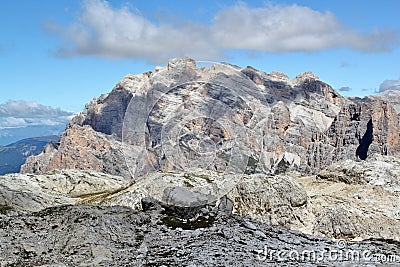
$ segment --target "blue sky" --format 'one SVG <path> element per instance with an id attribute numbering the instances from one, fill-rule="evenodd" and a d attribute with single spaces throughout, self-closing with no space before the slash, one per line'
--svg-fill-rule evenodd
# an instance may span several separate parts
<path id="1" fill-rule="evenodd" d="M 2 97 L 0 101 L 0 134 L 6 123 L 1 111 L 15 118 L 23 117 L 24 109 L 35 106 L 37 113 L 45 106 L 52 106 L 58 111 L 82 111 L 85 104 L 95 96 L 109 92 L 118 80 L 129 73 L 138 73 L 151 70 L 157 65 L 165 65 L 168 57 L 189 56 L 199 60 L 225 61 L 244 67 L 249 65 L 264 71 L 283 71 L 292 78 L 302 72 L 310 70 L 343 94 L 349 96 L 360 96 L 372 94 L 380 89 L 400 89 L 400 21 L 398 17 L 400 2 L 395 0 L 345 1 L 306 1 L 165 1 L 101 0 L 43 0 L 39 1 L 21 0 L 3 0 L 0 9 L 0 76 Z M 11 114 L 7 108 L 14 106 L 18 100 L 21 114 Z M 12 120 L 8 118 L 7 128 Z"/>

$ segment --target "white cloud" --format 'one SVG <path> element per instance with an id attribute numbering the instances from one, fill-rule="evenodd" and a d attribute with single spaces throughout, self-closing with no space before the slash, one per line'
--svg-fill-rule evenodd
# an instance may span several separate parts
<path id="1" fill-rule="evenodd" d="M 57 108 L 53 108 L 49 106 L 42 105 L 35 102 L 29 101 L 11 100 L 3 104 L 0 104 L 0 128 L 16 128 L 32 126 L 54 126 L 59 125 L 66 124 L 69 120 L 75 113 L 74 112 L 66 111 Z"/>
<path id="2" fill-rule="evenodd" d="M 0 124 L 0 128 L 10 128 L 23 127 L 27 126 L 26 120 L 22 118 L 8 117 L 4 117 L 6 118 L 1 118 Z"/>
<path id="3" fill-rule="evenodd" d="M 158 61 L 160 58 L 165 59 L 178 56 L 189 56 L 211 59 L 221 56 L 218 50 L 214 48 L 213 44 L 209 43 L 209 38 L 205 38 L 209 34 L 208 29 L 204 26 L 192 23 L 186 25 L 182 25 L 178 28 L 168 24 L 157 25 L 149 21 L 139 13 L 130 11 L 128 7 L 116 8 L 112 8 L 106 1 L 96 0 L 85 1 L 82 7 L 82 11 L 77 22 L 65 28 L 59 25 L 47 25 L 46 28 L 51 31 L 59 34 L 65 42 L 65 45 L 59 49 L 58 54 L 62 56 L 87 55 L 94 55 L 107 58 L 142 58 L 152 61 Z"/>
<path id="4" fill-rule="evenodd" d="M 382 82 L 379 88 L 379 92 L 381 92 L 389 90 L 400 90 L 400 79 L 396 80 L 386 80 Z"/>
<path id="5" fill-rule="evenodd" d="M 353 90 L 349 87 L 347 86 L 343 87 L 342 87 L 337 90 L 344 92 L 347 92 Z"/>
<path id="6" fill-rule="evenodd" d="M 233 7 L 223 10 L 217 14 L 214 20 L 213 32 L 218 42 L 228 49 L 249 49 L 279 53 L 299 51 L 313 51 L 338 47 L 346 47 L 357 50 L 366 51 L 380 51 L 389 49 L 396 36 L 394 32 L 388 31 L 382 32 L 378 30 L 368 33 L 359 33 L 344 24 L 330 12 L 320 12 L 307 7 L 295 5 L 286 6 L 278 5 L 271 5 L 261 8 L 250 8 L 245 5 L 238 5 Z"/>
<path id="7" fill-rule="evenodd" d="M 162 62 L 171 57 L 184 56 L 190 56 L 199 59 L 214 59 L 221 58 L 224 50 L 240 49 L 278 53 L 301 51 L 312 51 L 340 47 L 345 47 L 362 51 L 380 51 L 389 50 L 398 43 L 396 32 L 375 30 L 371 32 L 361 33 L 347 26 L 330 12 L 320 12 L 304 6 L 292 5 L 288 6 L 271 4 L 261 8 L 250 8 L 243 4 L 223 9 L 215 15 L 211 25 L 204 25 L 187 21 L 178 25 L 164 21 L 156 23 L 152 22 L 136 11 L 133 11 L 126 6 L 119 8 L 112 7 L 108 2 L 101 0 L 88 0 L 83 2 L 82 9 L 77 19 L 73 24 L 65 26 L 54 24 L 47 24 L 46 29 L 60 36 L 63 42 L 58 51 L 59 56 L 91 55 L 108 58 L 139 58 L 154 62 Z"/>
<path id="8" fill-rule="evenodd" d="M 4 104 L 0 104 L 0 117 L 6 117 L 27 118 L 25 117 L 34 118 L 59 117 L 64 116 L 69 116 L 75 113 L 68 111 L 64 111 L 58 108 L 54 108 L 52 107 L 39 104 L 37 102 L 31 101 L 14 100 L 10 100 Z"/>

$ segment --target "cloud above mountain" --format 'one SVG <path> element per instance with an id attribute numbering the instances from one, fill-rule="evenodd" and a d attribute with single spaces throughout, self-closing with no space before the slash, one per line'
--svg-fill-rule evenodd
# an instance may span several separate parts
<path id="1" fill-rule="evenodd" d="M 379 88 L 379 92 L 383 92 L 389 90 L 400 90 L 400 79 L 396 80 L 386 80 L 381 83 Z"/>
<path id="2" fill-rule="evenodd" d="M 352 90 L 350 87 L 346 86 L 344 87 L 342 87 L 338 89 L 339 91 L 344 92 L 348 92 Z"/>
<path id="3" fill-rule="evenodd" d="M 10 100 L 4 104 L 0 104 L 0 130 L 6 128 L 16 128 L 32 126 L 53 126 L 66 124 L 71 118 L 75 113 L 70 111 L 64 111 L 58 108 L 54 108 L 49 106 L 42 105 L 35 102 L 30 101 L 14 100 Z"/>
<path id="4" fill-rule="evenodd" d="M 240 49 L 273 53 L 306 52 L 342 47 L 365 52 L 376 52 L 389 50 L 399 43 L 397 32 L 390 30 L 382 30 L 376 29 L 369 32 L 362 32 L 348 26 L 342 22 L 331 12 L 320 12 L 304 6 L 294 5 L 277 5 L 269 4 L 260 8 L 252 8 L 241 3 L 234 6 L 222 9 L 216 14 L 210 23 L 204 24 L 187 21 L 178 24 L 166 21 L 154 22 L 126 6 L 118 8 L 112 7 L 108 2 L 101 0 L 89 0 L 83 2 L 82 9 L 74 23 L 69 25 L 62 25 L 55 23 L 47 23 L 44 29 L 60 37 L 61 43 L 56 54 L 64 57 L 83 55 L 89 55 L 108 58 L 127 58 L 144 59 L 151 62 L 163 62 L 170 57 L 187 56 L 206 60 L 222 58 L 225 50 Z"/>
<path id="5" fill-rule="evenodd" d="M 193 23 L 188 23 L 178 27 L 168 23 L 162 24 L 156 24 L 145 18 L 138 12 L 131 11 L 127 6 L 120 8 L 113 8 L 105 1 L 97 0 L 83 1 L 81 13 L 76 22 L 67 26 L 63 26 L 55 24 L 46 24 L 45 29 L 58 35 L 62 41 L 62 45 L 56 53 L 61 56 L 92 55 L 102 57 L 115 59 L 120 58 L 139 58 L 154 62 L 163 61 L 172 57 L 190 55 L 195 58 L 213 59 L 218 58 L 222 55 L 212 42 L 210 43 L 209 29 L 205 26 Z"/>
<path id="6" fill-rule="evenodd" d="M 340 47 L 346 47 L 357 50 L 364 51 L 380 51 L 389 49 L 391 42 L 395 37 L 393 32 L 376 31 L 368 33 L 360 33 L 356 30 L 346 26 L 330 12 L 326 12 L 322 13 L 304 6 L 293 5 L 289 6 L 271 5 L 261 8 L 250 8 L 244 5 L 238 5 L 219 12 L 214 19 L 214 24 L 211 29 L 218 43 L 222 44 L 222 48 L 235 49 L 249 49 L 279 53 L 299 51 L 314 51 L 331 48 Z"/>

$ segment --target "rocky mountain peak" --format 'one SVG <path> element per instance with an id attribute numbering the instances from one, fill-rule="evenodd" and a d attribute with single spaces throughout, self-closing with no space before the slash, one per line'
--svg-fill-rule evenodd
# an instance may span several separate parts
<path id="1" fill-rule="evenodd" d="M 307 71 L 305 72 L 300 74 L 295 77 L 295 80 L 301 80 L 299 81 L 308 80 L 306 79 L 311 80 L 320 80 L 318 76 L 311 71 Z"/>
<path id="2" fill-rule="evenodd" d="M 272 80 L 286 82 L 290 82 L 290 79 L 285 73 L 277 71 L 274 71 L 270 73 L 269 72 L 268 77 Z"/>
<path id="3" fill-rule="evenodd" d="M 196 62 L 194 59 L 187 57 L 183 57 L 185 58 L 174 58 L 169 60 L 167 65 L 167 69 L 170 70 L 174 69 L 175 68 L 187 68 L 195 70 L 196 68 Z"/>
<path id="4" fill-rule="evenodd" d="M 311 72 L 304 72 L 291 81 L 286 74 L 278 72 L 266 73 L 251 67 L 241 68 L 227 64 L 215 64 L 208 67 L 196 68 L 196 62 L 189 58 L 170 59 L 166 67 L 158 67 L 153 71 L 125 76 L 111 92 L 91 101 L 83 112 L 71 120 L 56 151 L 29 158 L 22 168 L 22 172 L 46 171 L 59 168 L 87 168 L 128 177 L 137 177 L 155 170 L 169 170 L 193 168 L 204 168 L 220 172 L 237 172 L 248 173 L 261 172 L 274 173 L 289 170 L 305 172 L 316 172 L 338 160 L 364 158 L 370 153 L 396 155 L 400 154 L 400 136 L 389 129 L 399 126 L 399 117 L 389 104 L 377 98 L 346 99 Z"/>

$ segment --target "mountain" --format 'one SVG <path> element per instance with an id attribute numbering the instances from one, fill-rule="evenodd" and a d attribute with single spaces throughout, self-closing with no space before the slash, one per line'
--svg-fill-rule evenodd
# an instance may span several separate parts
<path id="1" fill-rule="evenodd" d="M 44 146 L 51 142 L 58 142 L 60 136 L 50 135 L 52 136 L 47 136 L 30 138 L 24 139 L 8 145 L 6 146 L 0 146 L 0 176 L 9 173 L 17 173 L 20 171 L 21 165 L 25 163 L 26 158 L 31 157 L 29 156 L 40 154 L 43 150 Z"/>
<path id="2" fill-rule="evenodd" d="M 9 144 L 17 142 L 20 140 L 28 138 L 32 138 L 40 136 L 46 136 L 55 135 L 59 136 L 65 129 L 65 126 L 68 121 L 63 124 L 62 123 L 55 125 L 30 125 L 22 127 L 2 128 L 0 130 L 0 146 L 5 146 Z"/>
<path id="3" fill-rule="evenodd" d="M 0 177 L 0 247 L 7 264 L 21 266 L 36 264 L 44 265 L 131 266 L 191 265 L 242 266 L 276 265 L 280 263 L 288 266 L 311 265 L 336 266 L 337 261 L 344 266 L 363 265 L 385 266 L 387 260 L 398 261 L 400 234 L 399 206 L 400 178 L 400 118 L 390 101 L 378 96 L 346 99 L 311 72 L 305 72 L 292 79 L 280 72 L 265 73 L 250 67 L 243 68 L 224 63 L 199 68 L 191 58 L 171 59 L 167 65 L 145 73 L 127 76 L 117 84 L 111 92 L 94 99 L 86 105 L 85 110 L 69 122 L 58 143 L 48 143 L 39 155 L 28 157 L 20 172 Z"/>
<path id="4" fill-rule="evenodd" d="M 378 96 L 391 104 L 399 115 L 400 111 L 400 91 L 398 90 L 387 90 L 383 92 L 382 92 L 377 95 Z"/>
<path id="5" fill-rule="evenodd" d="M 390 129 L 398 129 L 400 125 L 399 117 L 391 104 L 379 97 L 345 98 L 311 72 L 303 73 L 292 79 L 279 72 L 266 73 L 250 67 L 242 68 L 228 64 L 215 64 L 208 67 L 197 68 L 195 61 L 189 58 L 171 59 L 165 67 L 157 67 L 154 71 L 127 76 L 117 84 L 111 92 L 91 101 L 84 111 L 70 121 L 65 132 L 61 135 L 60 146 L 47 148 L 45 152 L 29 158 L 22 168 L 22 172 L 41 173 L 55 169 L 89 169 L 130 178 L 137 178 L 156 170 L 184 170 L 192 168 L 200 168 L 226 173 L 279 173 L 287 171 L 299 171 L 305 173 L 316 173 L 335 162 L 346 159 L 364 160 L 371 154 L 400 155 L 400 133 Z"/>

